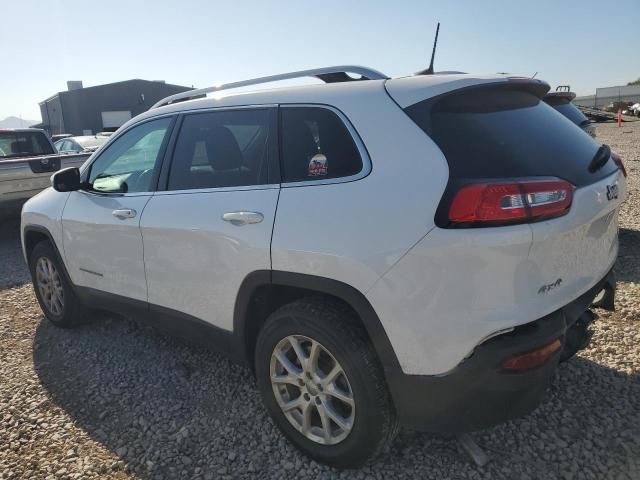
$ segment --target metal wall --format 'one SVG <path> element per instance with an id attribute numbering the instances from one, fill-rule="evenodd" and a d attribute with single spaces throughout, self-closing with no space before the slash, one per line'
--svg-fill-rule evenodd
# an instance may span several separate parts
<path id="1" fill-rule="evenodd" d="M 142 80 L 130 80 L 115 83 L 62 92 L 41 103 L 41 112 L 44 124 L 50 134 L 65 133 L 82 136 L 84 131 L 89 130 L 94 134 L 104 130 L 102 122 L 102 111 L 130 111 L 132 118 L 147 110 L 155 103 L 164 97 L 191 89 L 186 87 L 158 82 Z"/>

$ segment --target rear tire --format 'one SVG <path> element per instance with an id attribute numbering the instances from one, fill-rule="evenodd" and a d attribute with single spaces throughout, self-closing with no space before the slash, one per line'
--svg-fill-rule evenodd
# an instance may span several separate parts
<path id="1" fill-rule="evenodd" d="M 319 462 L 342 468 L 349 468 L 361 465 L 387 449 L 397 432 L 396 416 L 380 364 L 366 334 L 353 313 L 342 305 L 325 298 L 306 298 L 286 305 L 270 315 L 259 334 L 256 347 L 255 363 L 257 382 L 267 409 L 278 428 L 299 450 Z"/>
<path id="2" fill-rule="evenodd" d="M 46 318 L 58 327 L 67 328 L 77 325 L 80 321 L 85 310 L 74 292 L 55 251 L 49 241 L 42 241 L 34 247 L 29 258 L 29 265 L 36 297 Z"/>

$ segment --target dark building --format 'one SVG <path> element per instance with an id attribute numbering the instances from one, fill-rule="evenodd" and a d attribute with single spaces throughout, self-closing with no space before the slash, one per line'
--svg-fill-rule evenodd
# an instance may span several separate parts
<path id="1" fill-rule="evenodd" d="M 81 81 L 67 82 L 68 91 L 60 92 L 45 100 L 39 104 L 43 122 L 35 127 L 44 129 L 51 135 L 65 133 L 76 135 L 94 134 L 103 131 L 114 131 L 129 119 L 147 110 L 156 102 L 170 95 L 186 91 L 192 89 L 187 87 L 168 84 L 162 81 L 150 81 L 138 79 L 124 81 L 84 88 Z"/>

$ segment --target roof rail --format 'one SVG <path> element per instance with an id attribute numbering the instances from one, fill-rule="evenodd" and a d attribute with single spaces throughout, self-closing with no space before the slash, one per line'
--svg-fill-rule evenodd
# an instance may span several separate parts
<path id="1" fill-rule="evenodd" d="M 359 80 L 375 80 L 388 79 L 389 77 L 376 70 L 365 67 L 349 65 L 345 65 L 298 71 L 262 77 L 209 87 L 191 90 L 169 96 L 159 101 L 150 108 L 152 109 L 171 104 L 177 101 L 183 101 L 205 96 L 207 93 L 259 84 L 304 77 L 315 77 L 320 79 L 327 83 L 332 83 Z M 352 73 L 362 76 L 360 79 L 353 78 L 347 74 Z"/>

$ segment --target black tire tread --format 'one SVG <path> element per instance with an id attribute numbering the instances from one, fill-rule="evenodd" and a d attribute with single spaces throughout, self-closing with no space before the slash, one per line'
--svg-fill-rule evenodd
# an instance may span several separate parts
<path id="1" fill-rule="evenodd" d="M 382 431 L 377 444 L 370 456 L 365 461 L 352 464 L 347 462 L 334 465 L 349 468 L 372 462 L 380 455 L 388 451 L 398 432 L 399 427 L 392 400 L 387 386 L 382 367 L 368 336 L 355 313 L 345 305 L 329 297 L 308 296 L 292 302 L 281 307 L 271 315 L 279 315 L 296 316 L 301 315 L 322 318 L 323 325 L 340 335 L 344 340 L 346 348 L 350 351 L 356 352 L 360 360 L 364 365 L 366 377 L 370 379 L 375 389 L 375 401 L 378 413 L 382 418 Z M 265 331 L 273 327 L 268 319 L 263 328 Z"/>

